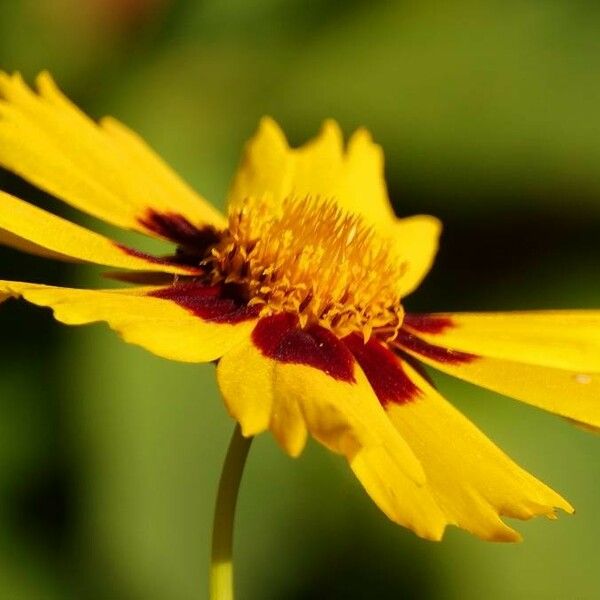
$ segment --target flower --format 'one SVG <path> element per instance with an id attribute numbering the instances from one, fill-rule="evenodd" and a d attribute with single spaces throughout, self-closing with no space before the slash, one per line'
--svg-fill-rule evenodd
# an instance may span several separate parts
<path id="1" fill-rule="evenodd" d="M 217 361 L 217 379 L 228 410 L 248 437 L 269 430 L 288 455 L 299 456 L 309 434 L 332 451 L 343 455 L 371 498 L 389 518 L 427 539 L 440 540 L 447 525 L 456 525 L 486 540 L 515 541 L 520 536 L 500 518 L 555 517 L 555 509 L 574 510 L 565 499 L 518 466 L 438 393 L 419 366 L 419 362 L 596 429 L 600 426 L 600 311 L 561 311 L 477 314 L 405 314 L 401 301 L 417 287 L 430 268 L 436 252 L 441 223 L 430 215 L 396 219 L 390 205 L 383 175 L 383 154 L 364 129 L 354 133 L 345 148 L 337 123 L 328 120 L 317 137 L 298 149 L 291 149 L 278 125 L 266 117 L 249 143 L 230 191 L 226 218 L 182 182 L 138 136 L 110 117 L 95 124 L 62 95 L 48 74 L 39 75 L 36 94 L 18 76 L 0 75 L 0 165 L 76 208 L 118 226 L 172 242 L 176 247 L 169 257 L 156 257 L 125 246 L 0 192 L 0 242 L 43 257 L 95 263 L 118 270 L 111 276 L 134 285 L 95 291 L 0 280 L 0 301 L 14 296 L 53 309 L 56 320 L 72 325 L 105 321 L 125 339 L 168 359 L 192 362 Z"/>

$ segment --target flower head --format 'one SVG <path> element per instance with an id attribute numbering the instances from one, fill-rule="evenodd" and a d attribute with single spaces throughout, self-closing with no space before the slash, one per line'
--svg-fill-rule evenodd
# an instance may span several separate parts
<path id="1" fill-rule="evenodd" d="M 405 314 L 402 299 L 416 288 L 432 265 L 440 229 L 438 219 L 422 215 L 398 220 L 391 209 L 383 176 L 383 154 L 364 129 L 354 133 L 345 147 L 338 125 L 328 120 L 319 135 L 301 148 L 291 149 L 277 124 L 265 118 L 247 147 L 231 188 L 226 218 L 183 183 L 139 137 L 112 118 L 93 123 L 63 96 L 46 73 L 38 77 L 36 94 L 18 76 L 0 75 L 0 165 L 77 208 L 112 224 L 173 242 L 173 252 L 168 257 L 156 257 L 121 245 L 0 191 L 0 242 L 44 257 L 101 264 L 119 270 L 111 276 L 134 285 L 100 290 L 73 289 L 0 280 L 0 300 L 19 296 L 37 305 L 51 307 L 57 320 L 71 325 L 105 321 L 125 339 L 169 359 L 193 362 L 217 361 L 217 378 L 228 410 L 248 437 L 269 429 L 283 449 L 293 457 L 301 453 L 309 433 L 332 451 L 343 455 L 371 498 L 393 520 L 430 539 L 440 539 L 447 524 L 459 526 L 484 539 L 514 541 L 520 536 L 500 519 L 504 516 L 526 519 L 538 515 L 555 516 L 555 507 L 571 512 L 570 504 L 511 460 L 440 395 L 418 365 L 422 363 L 560 415 L 590 428 L 600 428 L 600 311 L 563 311 L 475 314 Z"/>

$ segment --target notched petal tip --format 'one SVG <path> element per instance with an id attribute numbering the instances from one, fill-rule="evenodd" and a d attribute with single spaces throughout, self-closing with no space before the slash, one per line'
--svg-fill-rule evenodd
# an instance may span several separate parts
<path id="1" fill-rule="evenodd" d="M 9 71 L 0 70 L 0 82 L 4 83 L 11 80 L 16 79 L 20 79 L 22 82 L 22 77 L 20 72 L 19 71 L 7 72 Z"/>
<path id="2" fill-rule="evenodd" d="M 511 528 L 506 529 L 494 534 L 490 537 L 485 540 L 486 541 L 494 542 L 499 543 L 522 543 L 524 540 L 522 534 Z"/>
<path id="3" fill-rule="evenodd" d="M 409 364 L 403 364 L 403 369 L 421 392 L 420 400 L 402 405 L 391 403 L 386 406 L 388 416 L 421 463 L 427 479 L 424 497 L 431 494 L 442 511 L 445 523 L 459 527 L 486 541 L 509 542 L 521 541 L 521 535 L 503 521 L 504 517 L 528 520 L 537 516 L 556 519 L 556 510 L 561 509 L 568 513 L 573 511 L 572 506 L 556 492 L 517 465 L 485 436 L 467 419 L 455 409 Z"/>
<path id="4" fill-rule="evenodd" d="M 370 131 L 364 126 L 360 126 L 353 132 L 349 139 L 348 146 L 366 144 L 370 144 L 374 143 L 372 135 Z M 381 148 L 381 145 L 375 144 L 377 147 Z"/>
<path id="5" fill-rule="evenodd" d="M 255 143 L 263 139 L 266 141 L 273 143 L 282 148 L 288 148 L 288 143 L 284 132 L 275 119 L 270 116 L 266 115 L 261 118 L 256 132 L 253 137 L 249 140 L 249 144 Z"/>
<path id="6" fill-rule="evenodd" d="M 554 509 L 560 509 L 568 515 L 573 515 L 575 512 L 575 508 L 564 498 L 558 493 L 554 492 L 556 496 L 554 503 Z M 552 509 L 552 513 L 556 519 L 557 517 L 556 510 Z M 549 512 L 547 516 L 549 516 Z"/>
<path id="7" fill-rule="evenodd" d="M 332 118 L 326 118 L 322 124 L 319 133 L 311 142 L 317 144 L 321 143 L 331 147 L 331 151 L 339 153 L 340 157 L 341 157 L 343 150 L 343 133 L 338 122 Z"/>
<path id="8" fill-rule="evenodd" d="M 145 232 L 135 218 L 143 209 L 151 207 L 159 211 L 176 210 L 192 222 L 220 226 L 224 218 L 188 186 L 138 137 L 124 127 L 113 127 L 110 134 L 85 115 L 58 87 L 48 72 L 40 72 L 33 87 L 28 86 L 19 74 L 11 75 L 0 73 L 0 106 L 2 114 L 0 121 L 0 165 L 17 174 L 32 184 L 81 210 L 117 226 Z"/>
<path id="9" fill-rule="evenodd" d="M 270 424 L 270 428 L 276 441 L 283 451 L 291 458 L 298 458 L 302 453 L 306 445 L 308 437 L 308 432 L 304 418 L 300 412 L 299 408 L 292 403 L 292 414 L 283 415 L 279 415 L 275 412 L 272 416 Z M 283 404 L 283 402 L 279 402 L 280 407 L 285 410 L 290 407 Z"/>
<path id="10" fill-rule="evenodd" d="M 362 129 L 351 136 L 348 146 L 344 148 L 343 134 L 338 123 L 332 119 L 325 120 L 318 134 L 299 147 L 291 148 L 279 126 L 270 117 L 264 117 L 261 121 L 257 132 L 246 145 L 246 151 L 230 191 L 229 200 L 230 206 L 248 197 L 262 197 L 267 193 L 277 202 L 282 202 L 291 196 L 335 199 L 341 208 L 353 214 L 361 215 L 373 224 L 388 224 L 393 221 L 394 215 L 386 190 L 383 169 L 383 153 L 380 147 L 372 142 L 368 133 Z"/>
<path id="11" fill-rule="evenodd" d="M 42 95 L 45 95 L 49 92 L 57 92 L 58 88 L 57 84 L 48 70 L 43 70 L 39 72 L 35 79 L 35 84 L 37 88 Z"/>
<path id="12" fill-rule="evenodd" d="M 383 177 L 384 161 L 384 152 L 382 146 L 374 141 L 372 134 L 366 127 L 361 126 L 354 131 L 350 136 L 347 145 L 347 152 L 349 161 L 366 161 L 370 164 L 373 171 Z"/>

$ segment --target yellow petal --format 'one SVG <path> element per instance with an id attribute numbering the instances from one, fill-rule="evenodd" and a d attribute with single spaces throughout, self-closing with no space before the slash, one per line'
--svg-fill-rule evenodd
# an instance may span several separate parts
<path id="1" fill-rule="evenodd" d="M 82 261 L 120 268 L 171 273 L 188 274 L 196 270 L 186 267 L 178 266 L 168 261 L 151 257 L 126 248 L 102 236 L 49 213 L 10 195 L 0 191 L 0 243 L 34 254 L 56 259 Z"/>
<path id="2" fill-rule="evenodd" d="M 436 362 L 419 357 L 440 370 L 464 380 L 527 403 L 548 411 L 596 428 L 600 427 L 600 375 L 589 375 L 571 371 L 530 365 L 486 357 L 478 358 L 471 362 L 454 364 Z"/>
<path id="3" fill-rule="evenodd" d="M 309 432 L 326 447 L 351 459 L 361 448 L 382 445 L 393 448 L 408 476 L 419 481 L 423 478 L 420 466 L 406 453 L 407 447 L 389 424 L 363 373 L 345 344 L 324 328 L 313 326 L 300 330 L 297 316 L 285 313 L 260 319 L 249 340 L 245 340 L 221 359 L 218 369 L 218 379 L 230 412 L 237 419 L 246 435 L 254 435 L 269 428 L 274 415 L 283 404 L 295 405 L 299 410 L 286 408 L 284 413 L 296 420 L 300 415 Z"/>
<path id="4" fill-rule="evenodd" d="M 442 511 L 426 484 L 419 486 L 407 481 L 398 468 L 396 459 L 385 446 L 375 446 L 364 449 L 355 456 L 350 465 L 354 473 L 364 488 L 375 503 L 389 519 L 411 530 L 421 538 L 439 542 L 442 539 L 447 523 Z"/>
<path id="5" fill-rule="evenodd" d="M 419 375 L 408 364 L 403 364 L 403 370 L 420 391 L 420 396 L 414 401 L 401 404 L 389 403 L 386 409 L 391 420 L 421 462 L 427 478 L 427 486 L 442 511 L 447 522 L 462 528 L 486 540 L 503 541 L 518 541 L 521 536 L 501 520 L 501 516 L 527 519 L 541 514 L 553 518 L 555 507 L 573 513 L 572 506 L 560 496 L 516 464 L 484 435 L 468 420 L 448 403 Z"/>
<path id="6" fill-rule="evenodd" d="M 398 262 L 406 263 L 406 272 L 401 284 L 405 294 L 412 292 L 430 269 L 437 250 L 441 223 L 433 217 L 421 215 L 404 219 L 396 219 L 390 204 L 384 178 L 383 155 L 381 147 L 375 144 L 366 130 L 360 129 L 351 136 L 347 149 L 344 149 L 342 133 L 336 122 L 331 120 L 325 122 L 319 135 L 298 149 L 290 148 L 282 131 L 271 118 L 263 118 L 257 133 L 247 144 L 242 162 L 234 179 L 229 198 L 231 204 L 238 205 L 249 197 L 266 198 L 278 205 L 287 197 L 333 199 L 348 212 L 361 215 L 365 221 L 386 236 L 395 249 Z"/>
<path id="7" fill-rule="evenodd" d="M 422 469 L 403 439 L 394 429 L 369 385 L 363 372 L 342 344 L 326 337 L 310 341 L 310 330 L 299 333 L 289 327 L 282 336 L 277 330 L 277 316 L 262 320 L 249 341 L 244 341 L 221 358 L 217 370 L 219 385 L 229 412 L 240 423 L 244 435 L 255 435 L 269 428 L 284 450 L 294 457 L 301 452 L 308 432 L 331 451 L 344 455 L 369 495 L 389 518 L 416 531 L 422 538 L 441 539 L 444 523 L 441 511 L 425 487 Z M 353 380 L 342 380 L 334 365 L 339 361 L 349 359 Z M 272 327 L 272 333 L 266 332 L 269 342 L 266 346 L 263 338 L 267 326 Z"/>
<path id="8" fill-rule="evenodd" d="M 373 142 L 371 135 L 366 129 L 360 128 L 351 135 L 348 144 L 344 172 L 346 180 L 346 199 L 343 205 L 352 212 L 365 213 L 373 223 L 386 223 L 395 219 L 388 195 L 384 170 L 384 154 L 381 146 Z"/>
<path id="9" fill-rule="evenodd" d="M 232 323 L 201 318 L 186 308 L 181 296 L 173 295 L 174 301 L 148 295 L 159 293 L 170 288 L 141 288 L 110 290 L 88 290 L 56 287 L 18 282 L 0 281 L 0 301 L 9 297 L 22 297 L 33 304 L 53 308 L 55 319 L 69 325 L 79 325 L 104 321 L 128 342 L 139 345 L 157 355 L 173 360 L 188 362 L 209 362 L 219 358 L 242 339 L 248 336 L 253 326 L 253 319 L 242 320 Z"/>
<path id="10" fill-rule="evenodd" d="M 405 261 L 406 269 L 399 283 L 402 296 L 406 296 L 416 289 L 428 273 L 432 266 L 438 249 L 439 238 L 442 228 L 442 224 L 437 218 L 427 215 L 417 215 L 410 217 L 396 220 L 388 229 L 388 233 L 399 260 Z"/>
<path id="11" fill-rule="evenodd" d="M 196 227 L 210 226 L 221 227 L 225 224 L 224 218 L 211 206 L 182 182 L 174 173 L 141 139 L 114 120 L 106 120 L 100 127 L 76 108 L 58 89 L 47 73 L 42 73 L 37 80 L 39 95 L 30 90 L 18 75 L 10 76 L 0 71 L 0 165 L 16 173 L 42 189 L 94 216 L 119 226 L 168 237 L 148 220 L 155 216 L 178 216 Z"/>
<path id="12" fill-rule="evenodd" d="M 387 223 L 395 219 L 386 191 L 383 170 L 383 157 L 381 148 L 372 142 L 368 133 L 361 129 L 352 136 L 347 152 L 344 148 L 342 133 L 337 123 L 331 119 L 325 122 L 318 136 L 299 148 L 290 148 L 284 134 L 276 123 L 270 118 L 263 118 L 256 134 L 247 144 L 242 162 L 234 179 L 230 194 L 230 203 L 237 203 L 249 197 L 268 197 L 278 202 L 289 196 L 299 197 L 310 196 L 326 200 L 334 198 L 340 206 L 350 212 L 362 215 L 370 224 Z"/>
<path id="13" fill-rule="evenodd" d="M 584 372 L 600 372 L 600 310 L 583 310 L 577 311 L 559 310 L 551 311 L 497 313 L 452 313 L 407 316 L 405 326 L 429 342 L 462 351 L 499 359 Z"/>
<path id="14" fill-rule="evenodd" d="M 296 401 L 277 393 L 275 389 L 275 373 L 277 364 L 263 356 L 253 343 L 246 340 L 225 354 L 218 363 L 217 372 L 218 383 L 229 412 L 233 418 L 239 422 L 244 436 L 249 437 L 270 430 L 284 451 L 292 456 L 298 456 L 305 446 L 307 435 L 306 425 Z"/>
<path id="15" fill-rule="evenodd" d="M 444 372 L 464 380 L 593 427 L 600 427 L 600 374 L 597 368 L 597 350 L 588 354 L 594 347 L 593 318 L 590 319 L 589 332 L 585 333 L 584 318 L 578 319 L 572 314 L 570 321 L 566 314 L 565 323 L 580 324 L 580 340 L 561 333 L 558 318 L 556 332 L 553 336 L 548 328 L 537 342 L 534 337 L 527 337 L 535 331 L 536 319 L 532 319 L 533 327 L 529 330 L 524 326 L 521 332 L 514 330 L 517 339 L 522 338 L 525 348 L 514 347 L 515 359 L 496 358 L 492 338 L 482 333 L 479 346 L 473 339 L 457 348 L 443 346 L 450 331 L 442 317 L 436 317 L 437 321 L 418 321 L 419 317 L 407 317 L 407 323 L 412 326 L 411 333 L 400 332 L 396 343 L 420 360 Z M 498 331 L 501 340 L 497 351 L 500 356 L 510 356 L 510 345 Z M 536 325 L 541 325 L 547 317 L 540 317 Z M 559 364 L 565 367 L 543 366 L 545 362 L 549 365 Z M 547 344 L 547 353 L 544 352 L 544 340 Z M 430 333 L 437 329 L 442 333 Z M 591 371 L 585 369 L 593 367 Z"/>

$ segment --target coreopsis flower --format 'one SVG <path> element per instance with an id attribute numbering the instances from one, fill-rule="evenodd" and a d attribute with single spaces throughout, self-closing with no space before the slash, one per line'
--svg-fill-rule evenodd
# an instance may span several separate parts
<path id="1" fill-rule="evenodd" d="M 74 207 L 114 225 L 174 243 L 169 257 L 155 257 L 115 242 L 4 193 L 0 194 L 0 242 L 47 258 L 95 263 L 115 269 L 123 287 L 91 290 L 0 280 L 0 299 L 19 296 L 36 305 L 51 307 L 57 320 L 74 326 L 103 320 L 127 341 L 168 359 L 191 362 L 217 361 L 217 379 L 228 411 L 248 437 L 269 430 L 286 453 L 298 457 L 309 434 L 333 452 L 343 455 L 368 494 L 389 518 L 427 539 L 440 540 L 447 525 L 456 525 L 486 540 L 516 541 L 520 536 L 500 518 L 555 517 L 555 509 L 574 510 L 565 499 L 517 465 L 439 394 L 419 366 L 419 362 L 593 428 L 600 427 L 600 311 L 562 311 L 476 314 L 406 314 L 402 303 L 428 273 L 437 249 L 441 223 L 429 215 L 398 219 L 391 208 L 384 181 L 382 152 L 364 129 L 356 131 L 345 146 L 337 123 L 328 120 L 317 137 L 298 149 L 290 148 L 280 128 L 267 117 L 249 142 L 229 192 L 227 214 L 223 215 L 181 181 L 138 136 L 111 117 L 95 124 L 64 97 L 47 74 L 38 77 L 36 94 L 18 76 L 0 75 L 0 165 Z"/>

